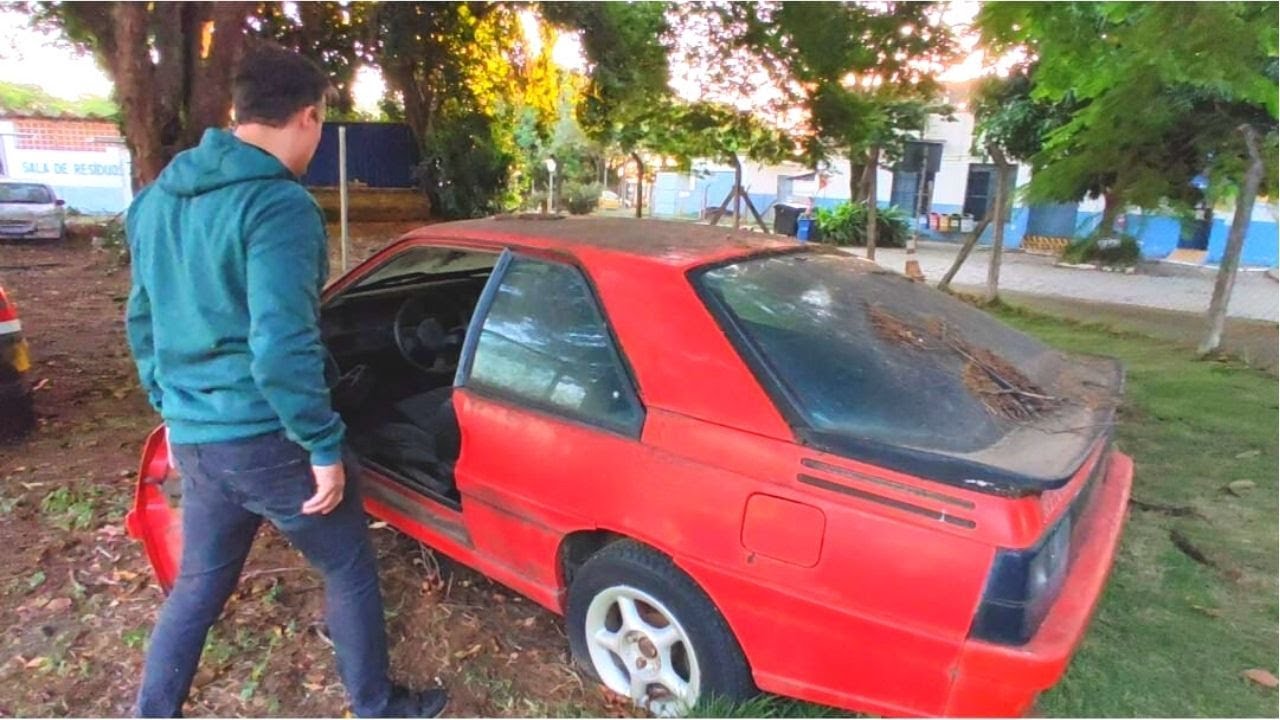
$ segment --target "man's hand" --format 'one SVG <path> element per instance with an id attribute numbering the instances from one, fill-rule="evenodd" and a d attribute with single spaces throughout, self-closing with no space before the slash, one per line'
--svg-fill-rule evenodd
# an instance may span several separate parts
<path id="1" fill-rule="evenodd" d="M 337 507 L 343 498 L 345 482 L 344 466 L 340 462 L 334 465 L 324 466 L 311 466 L 316 485 L 316 493 L 302 505 L 302 514 L 327 514 Z"/>

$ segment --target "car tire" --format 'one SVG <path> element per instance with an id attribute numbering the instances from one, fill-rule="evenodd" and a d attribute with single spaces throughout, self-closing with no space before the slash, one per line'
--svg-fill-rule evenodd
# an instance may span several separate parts
<path id="1" fill-rule="evenodd" d="M 576 662 L 603 685 L 656 715 L 669 717 L 686 715 L 701 702 L 713 697 L 735 703 L 758 695 L 746 658 L 723 616 L 700 587 L 666 556 L 636 542 L 623 540 L 610 544 L 591 557 L 574 573 L 568 595 L 566 618 L 571 651 Z"/>
<path id="2" fill-rule="evenodd" d="M 0 415 L 0 442 L 15 442 L 23 439 L 33 431 L 37 422 L 33 394 L 27 393 L 11 405 L 12 409 Z"/>

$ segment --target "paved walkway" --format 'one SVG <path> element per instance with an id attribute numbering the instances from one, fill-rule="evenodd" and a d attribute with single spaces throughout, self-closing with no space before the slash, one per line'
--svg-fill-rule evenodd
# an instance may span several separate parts
<path id="1" fill-rule="evenodd" d="M 1202 314 L 1208 310 L 1217 269 L 1190 268 L 1167 274 L 1125 274 L 1055 267 L 1053 258 L 1019 252 L 1005 253 L 1001 276 L 1001 289 L 1018 294 L 1152 308 Z M 1246 271 L 1238 275 L 1228 312 L 1231 317 L 1277 322 L 1280 318 L 1279 283 L 1264 272 Z M 951 265 L 959 246 L 932 242 L 922 244 L 918 254 L 921 266 L 929 283 L 936 283 Z M 985 287 L 989 256 L 988 249 L 979 248 L 972 254 L 953 281 L 957 289 L 969 290 Z M 901 273 L 905 263 L 905 251 L 900 249 L 878 249 L 876 261 Z M 864 255 L 864 250 L 858 249 L 855 254 Z"/>

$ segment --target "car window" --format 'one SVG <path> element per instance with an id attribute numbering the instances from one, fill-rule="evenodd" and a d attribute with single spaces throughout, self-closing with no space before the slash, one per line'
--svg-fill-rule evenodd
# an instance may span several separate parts
<path id="1" fill-rule="evenodd" d="M 377 285 L 393 284 L 402 278 L 406 280 L 428 280 L 433 277 L 491 271 L 498 259 L 498 254 L 444 247 L 432 246 L 410 248 L 397 255 L 354 284 L 351 289 L 366 288 Z"/>
<path id="2" fill-rule="evenodd" d="M 637 434 L 643 421 L 643 410 L 602 313 L 582 273 L 571 266 L 514 256 L 503 276 L 481 329 L 466 385 L 507 395 L 535 406 L 626 434 Z"/>
<path id="3" fill-rule="evenodd" d="M 54 198 L 48 188 L 42 185 L 34 184 L 0 184 L 0 203 L 45 204 L 50 204 L 54 202 Z"/>
<path id="4" fill-rule="evenodd" d="M 883 443 L 946 452 L 970 452 L 991 446 L 1015 427 L 1032 424 L 1054 412 L 1070 393 L 1055 376 L 1048 347 L 956 299 L 840 253 L 805 252 L 751 259 L 701 272 L 694 280 L 717 312 L 726 314 L 776 378 L 805 424 L 817 430 Z"/>

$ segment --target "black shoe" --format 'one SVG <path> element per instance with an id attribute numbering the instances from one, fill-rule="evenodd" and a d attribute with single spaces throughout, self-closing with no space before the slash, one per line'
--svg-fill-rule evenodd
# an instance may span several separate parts
<path id="1" fill-rule="evenodd" d="M 436 718 L 442 714 L 448 702 L 447 692 L 442 688 L 435 688 L 419 691 L 414 691 L 402 686 L 394 686 L 384 717 L 397 718 Z"/>

